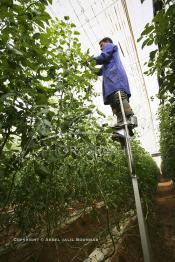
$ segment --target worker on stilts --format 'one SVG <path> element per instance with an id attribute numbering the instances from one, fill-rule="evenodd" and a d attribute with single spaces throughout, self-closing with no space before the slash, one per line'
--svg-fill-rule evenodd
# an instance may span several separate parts
<path id="1" fill-rule="evenodd" d="M 127 75 L 120 59 L 119 52 L 117 45 L 114 45 L 112 40 L 108 37 L 104 37 L 99 43 L 101 51 L 102 51 L 100 55 L 94 58 L 97 65 L 102 65 L 102 66 L 97 74 L 103 76 L 103 97 L 105 105 L 110 105 L 114 114 L 117 116 L 117 125 L 114 127 L 119 130 L 123 128 L 123 119 L 119 100 L 118 91 L 120 91 L 127 122 L 130 136 L 133 136 L 134 134 L 132 131 L 133 128 L 137 126 L 137 120 L 131 107 L 129 103 L 129 99 L 131 96 L 131 94 L 128 80 Z"/>
<path id="2" fill-rule="evenodd" d="M 113 112 L 117 117 L 117 125 L 114 127 L 115 131 L 112 136 L 113 140 L 119 141 L 122 147 L 125 151 L 127 156 L 129 172 L 131 176 L 132 180 L 135 201 L 140 234 L 143 253 L 144 259 L 145 262 L 152 262 L 149 237 L 147 231 L 143 212 L 141 202 L 136 172 L 131 145 L 130 142 L 130 137 L 134 135 L 133 128 L 137 126 L 137 119 L 129 103 L 129 99 L 131 95 L 127 76 L 124 68 L 120 59 L 118 48 L 112 41 L 110 38 L 106 37 L 99 42 L 102 53 L 98 56 L 94 58 L 97 65 L 102 65 L 99 72 L 99 75 L 103 75 L 103 92 L 104 104 L 111 106 Z"/>

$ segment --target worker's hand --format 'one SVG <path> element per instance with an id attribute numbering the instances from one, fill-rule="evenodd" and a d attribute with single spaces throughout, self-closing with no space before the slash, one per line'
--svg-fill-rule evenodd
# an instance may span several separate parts
<path id="1" fill-rule="evenodd" d="M 85 66 L 89 66 L 89 61 L 86 61 L 82 62 L 82 65 Z"/>
<path id="2" fill-rule="evenodd" d="M 94 63 L 95 61 L 93 57 L 89 57 L 84 61 L 83 60 L 82 65 L 85 66 L 91 66 L 93 61 Z"/>

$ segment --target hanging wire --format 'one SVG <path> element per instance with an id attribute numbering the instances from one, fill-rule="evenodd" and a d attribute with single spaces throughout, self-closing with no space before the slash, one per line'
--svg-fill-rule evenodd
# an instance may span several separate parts
<path id="1" fill-rule="evenodd" d="M 156 142 L 156 137 L 155 132 L 153 116 L 152 112 L 149 98 L 148 93 L 146 86 L 146 84 L 143 74 L 140 62 L 138 53 L 136 45 L 133 31 L 130 19 L 128 10 L 126 2 L 126 0 L 121 0 L 121 1 L 123 8 L 124 11 L 126 15 L 127 19 L 131 34 L 132 38 L 132 42 L 134 46 L 135 53 L 136 55 L 139 68 L 140 73 L 143 83 L 144 89 L 148 104 L 151 120 L 152 129 L 154 137 L 154 141 Z"/>
<path id="2" fill-rule="evenodd" d="M 91 8 L 93 13 L 96 18 L 97 23 L 103 32 L 104 36 L 105 34 L 105 32 L 102 26 L 101 25 L 101 24 L 98 19 L 98 18 L 95 14 L 95 12 L 92 5 L 91 4 Z"/>
<path id="3" fill-rule="evenodd" d="M 116 1 L 114 1 L 109 5 L 107 6 L 94 16 L 88 19 L 89 20 L 81 25 L 82 26 L 84 26 L 85 25 L 94 19 L 105 11 L 109 8 L 115 4 L 116 4 Z"/>
<path id="4" fill-rule="evenodd" d="M 130 39 L 129 40 L 126 34 L 126 31 L 124 25 L 122 21 L 123 20 L 122 17 L 121 13 L 119 12 L 120 8 L 118 8 L 118 13 L 115 7 L 115 9 L 118 20 L 119 25 L 122 33 L 124 37 L 124 41 L 125 45 L 124 44 L 129 60 L 129 64 L 133 66 L 135 65 L 137 68 L 137 64 L 134 54 Z M 133 72 L 136 70 L 132 70 L 130 67 L 130 73 L 131 73 L 135 83 L 138 83 L 138 80 L 139 78 L 139 82 L 140 80 L 139 76 L 137 80 L 137 78 L 136 74 Z M 136 62 L 133 62 L 134 61 Z"/>
<path id="5" fill-rule="evenodd" d="M 132 39 L 132 35 L 128 40 L 128 37 L 125 32 L 128 27 L 128 23 L 126 23 L 126 20 L 122 19 L 123 15 L 119 12 L 119 21 L 121 21 L 121 25 L 124 30 L 122 30 L 124 35 L 125 45 L 127 50 L 129 61 L 129 62 L 133 67 L 134 70 L 130 70 L 130 72 L 132 75 L 133 79 L 135 79 L 135 81 L 134 81 L 139 88 L 136 89 L 139 94 L 140 95 L 145 99 L 144 91 L 142 87 L 143 86 L 142 73 L 141 71 L 140 73 L 140 67 L 139 69 L 138 61 Z M 123 10 L 124 11 L 123 9 L 119 8 L 119 10 Z M 152 114 L 151 112 L 150 110 L 150 114 Z M 142 130 L 145 128 L 141 128 Z M 129 48 L 129 49 L 127 48 L 128 46 Z M 117 14 L 117 11 L 116 12 Z M 133 62 L 134 61 L 136 62 Z"/>
<path id="6" fill-rule="evenodd" d="M 89 19 L 85 13 L 84 11 L 83 14 L 85 18 L 85 19 L 89 25 L 89 27 L 95 38 L 98 43 L 98 41 L 97 34 L 95 33 L 93 28 L 91 24 Z M 82 10 L 83 8 L 79 0 L 76 1 L 78 2 L 80 7 L 81 7 Z"/>
<path id="7" fill-rule="evenodd" d="M 90 37 L 86 34 L 86 30 L 85 30 L 83 25 L 78 15 L 77 14 L 77 13 L 71 1 L 72 0 L 69 0 L 69 2 L 78 20 L 85 34 L 92 45 L 95 51 L 96 49 L 93 42 L 91 41 Z"/>

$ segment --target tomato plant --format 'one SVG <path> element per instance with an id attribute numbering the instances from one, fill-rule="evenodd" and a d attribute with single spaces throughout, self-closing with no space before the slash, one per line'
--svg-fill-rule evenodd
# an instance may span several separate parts
<path id="1" fill-rule="evenodd" d="M 23 233 L 28 234 L 35 228 L 36 232 L 44 230 L 49 236 L 67 216 L 67 208 L 81 204 L 85 207 L 90 206 L 95 201 L 104 201 L 109 207 L 118 210 L 118 216 L 134 207 L 134 198 L 125 155 L 118 144 L 113 142 L 110 137 L 111 133 L 108 127 L 100 126 L 94 113 L 97 109 L 93 103 L 93 98 L 96 94 L 93 90 L 93 83 L 96 79 L 95 66 L 88 52 L 82 51 L 75 25 L 66 16 L 64 20 L 52 20 L 46 10 L 46 6 L 49 1 L 35 1 L 31 0 L 15 1 L 9 0 L 0 2 L 0 24 L 1 28 L 0 39 L 0 83 L 1 87 L 0 100 L 0 153 L 1 157 L 0 164 L 0 195 L 2 214 L 11 207 L 14 211 L 13 219 L 19 226 Z M 141 147 L 137 141 L 133 143 L 138 175 L 140 177 L 142 194 L 145 201 L 151 201 L 155 188 L 158 169 L 152 159 Z M 88 66 L 83 62 L 91 61 Z"/>
<path id="2" fill-rule="evenodd" d="M 158 47 L 151 52 L 148 63 L 148 70 L 145 74 L 151 75 L 156 72 L 158 74 L 159 84 L 159 92 L 158 97 L 160 98 L 161 104 L 159 113 L 160 125 L 160 148 L 162 159 L 162 170 L 163 174 L 170 177 L 174 179 L 174 167 L 175 159 L 173 154 L 175 146 L 174 139 L 175 125 L 174 127 L 175 115 L 175 61 L 174 63 L 175 51 L 174 45 L 175 39 L 175 22 L 174 18 L 175 12 L 175 6 L 174 1 L 170 0 L 163 1 L 156 1 L 161 3 L 162 9 L 157 12 L 153 19 L 151 23 L 146 25 L 144 31 L 143 31 L 139 40 L 143 41 L 142 47 L 152 45 L 150 44 L 154 44 Z"/>

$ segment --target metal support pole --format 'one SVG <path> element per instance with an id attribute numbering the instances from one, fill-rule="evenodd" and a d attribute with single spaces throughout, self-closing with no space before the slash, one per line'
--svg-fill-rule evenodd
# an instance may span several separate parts
<path id="1" fill-rule="evenodd" d="M 150 245 L 149 239 L 146 228 L 145 221 L 142 208 L 139 191 L 138 184 L 138 182 L 134 165 L 133 156 L 130 143 L 130 138 L 128 128 L 128 126 L 125 114 L 123 103 L 120 90 L 118 92 L 119 98 L 122 115 L 124 123 L 125 132 L 126 144 L 126 153 L 127 153 L 129 169 L 132 180 L 133 189 L 134 193 L 136 209 L 139 227 L 140 234 L 142 247 L 144 259 L 144 262 L 151 262 L 151 258 Z"/>

